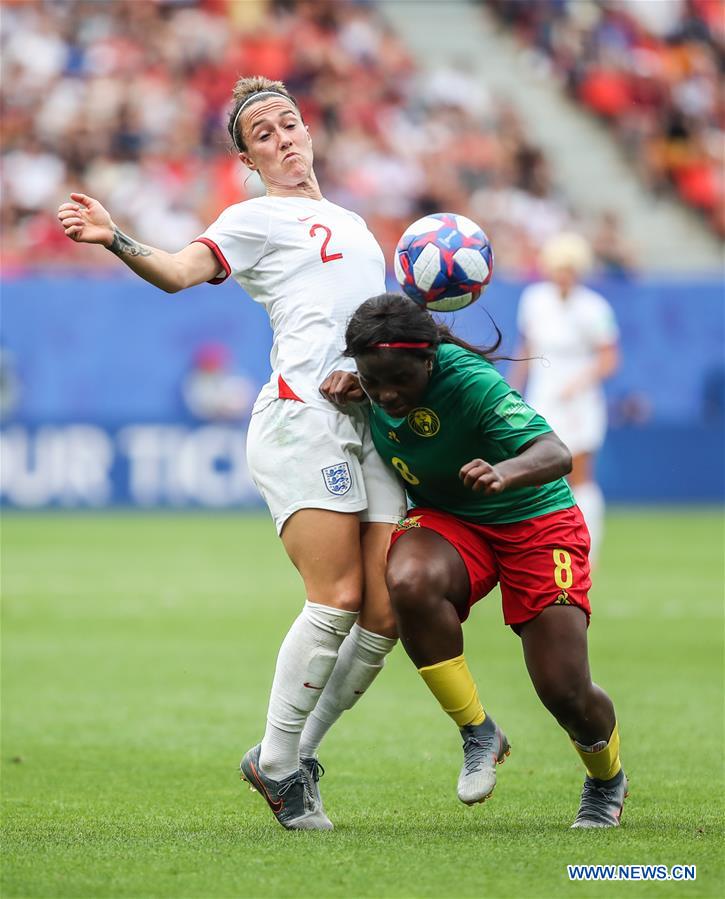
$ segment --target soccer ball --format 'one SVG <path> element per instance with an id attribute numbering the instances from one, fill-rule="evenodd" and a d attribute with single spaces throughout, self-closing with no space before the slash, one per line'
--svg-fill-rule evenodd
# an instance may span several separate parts
<path id="1" fill-rule="evenodd" d="M 493 271 L 493 252 L 487 236 L 477 224 L 462 215 L 450 213 L 440 213 L 423 217 L 409 226 L 399 240 L 394 257 L 394 268 L 397 280 L 405 293 L 414 301 L 433 311 L 449 312 L 465 308 L 476 300 L 489 284 Z"/>

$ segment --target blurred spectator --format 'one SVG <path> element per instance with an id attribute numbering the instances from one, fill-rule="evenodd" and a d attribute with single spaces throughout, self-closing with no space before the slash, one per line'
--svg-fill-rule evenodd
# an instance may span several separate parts
<path id="1" fill-rule="evenodd" d="M 329 199 L 363 214 L 390 259 L 400 233 L 412 220 L 430 211 L 455 211 L 479 220 L 495 242 L 498 270 L 523 275 L 532 273 L 540 244 L 571 223 L 572 215 L 552 184 L 549 165 L 540 148 L 532 144 L 516 111 L 490 94 L 463 63 L 456 62 L 429 73 L 419 71 L 402 43 L 372 3 L 349 0 L 104 0 L 5 0 L 0 28 L 2 47 L 3 258 L 6 266 L 67 265 L 116 265 L 111 254 L 87 254 L 82 247 L 68 247 L 52 216 L 71 189 L 81 189 L 113 208 L 119 226 L 170 251 L 193 239 L 225 207 L 260 191 L 256 178 L 249 178 L 230 149 L 225 123 L 229 87 L 241 73 L 260 73 L 287 81 L 315 134 L 316 169 L 326 184 Z M 682 190 L 708 204 L 712 189 L 701 169 L 710 145 L 706 141 L 681 164 Z M 700 97 L 697 78 L 682 102 L 696 108 Z M 706 65 L 697 77 L 710 79 Z"/>
<path id="2" fill-rule="evenodd" d="M 17 371 L 17 366 L 14 354 L 0 346 L 0 421 L 4 421 L 13 415 L 18 406 L 20 399 L 20 381 Z"/>
<path id="3" fill-rule="evenodd" d="M 189 411 L 195 418 L 211 421 L 240 421 L 250 414 L 257 391 L 254 384 L 231 369 L 231 355 L 227 346 L 219 343 L 208 343 L 201 346 L 195 354 L 192 368 L 186 376 L 182 386 L 183 399 Z"/>
<path id="4" fill-rule="evenodd" d="M 595 225 L 592 235 L 592 248 L 595 258 L 595 265 L 601 273 L 615 277 L 625 277 L 632 274 L 636 268 L 634 251 L 629 241 L 624 237 L 623 230 L 618 214 L 613 210 L 605 210 L 600 216 Z"/>
<path id="5" fill-rule="evenodd" d="M 716 232 L 725 236 L 725 178 L 723 150 L 725 146 L 725 95 L 721 75 L 725 49 L 725 0 L 629 0 L 586 2 L 579 0 L 481 0 L 509 24 L 562 79 L 572 94 L 612 126 L 653 192 L 673 188 L 682 200 L 701 212 Z"/>

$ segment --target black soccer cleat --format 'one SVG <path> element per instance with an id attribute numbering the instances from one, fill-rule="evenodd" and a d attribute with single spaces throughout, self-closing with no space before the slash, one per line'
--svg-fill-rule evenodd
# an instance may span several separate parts
<path id="1" fill-rule="evenodd" d="M 628 781 L 622 769 L 611 780 L 603 781 L 587 776 L 584 783 L 578 812 L 572 828 L 602 828 L 619 826 L 625 798 L 628 794 Z"/>
<path id="2" fill-rule="evenodd" d="M 332 830 L 333 826 L 316 801 L 309 787 L 306 774 L 300 770 L 279 781 L 273 780 L 262 772 L 259 763 L 261 743 L 247 752 L 240 762 L 241 777 L 265 799 L 279 823 L 286 829 Z"/>
<path id="3" fill-rule="evenodd" d="M 325 769 L 316 757 L 300 757 L 300 769 L 307 781 L 308 789 L 317 805 L 318 809 L 324 812 L 323 804 L 320 792 L 319 783 L 320 778 L 324 775 Z"/>

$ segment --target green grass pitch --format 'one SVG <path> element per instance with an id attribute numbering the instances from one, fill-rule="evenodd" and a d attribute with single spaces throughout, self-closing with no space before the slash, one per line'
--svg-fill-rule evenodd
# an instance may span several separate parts
<path id="1" fill-rule="evenodd" d="M 323 747 L 323 796 L 336 828 L 332 833 L 289 833 L 279 827 L 262 801 L 238 780 L 238 758 L 261 734 L 276 650 L 302 600 L 301 588 L 266 517 L 126 515 L 4 516 L 2 553 L 3 618 L 2 699 L 3 897 L 389 897 L 716 896 L 723 895 L 722 830 L 722 519 L 714 510 L 617 510 L 611 512 L 604 554 L 595 579 L 590 645 L 594 678 L 609 690 L 619 710 L 624 763 L 632 785 L 620 830 L 571 831 L 583 774 L 564 734 L 538 703 L 526 676 L 517 638 L 503 626 L 497 595 L 478 605 L 466 626 L 466 652 L 485 704 L 504 727 L 513 747 L 490 803 L 464 808 L 454 794 L 461 753 L 456 729 L 437 707 L 399 647 L 371 693 L 337 725 Z M 567 879 L 567 863 L 697 864 L 696 882 L 572 883 Z"/>

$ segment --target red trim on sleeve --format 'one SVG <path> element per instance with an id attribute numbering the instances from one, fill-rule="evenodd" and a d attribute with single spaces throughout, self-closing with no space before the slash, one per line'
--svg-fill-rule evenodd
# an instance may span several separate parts
<path id="1" fill-rule="evenodd" d="M 284 380 L 281 374 L 278 377 L 278 398 L 283 399 L 292 400 L 305 403 L 292 389 Z"/>
<path id="2" fill-rule="evenodd" d="M 220 265 L 224 268 L 225 273 L 224 276 L 218 276 L 206 282 L 214 285 L 223 283 L 231 273 L 231 268 L 218 245 L 210 239 L 205 237 L 201 237 L 191 241 L 202 243 L 211 249 Z"/>

